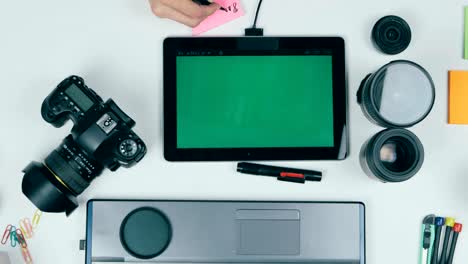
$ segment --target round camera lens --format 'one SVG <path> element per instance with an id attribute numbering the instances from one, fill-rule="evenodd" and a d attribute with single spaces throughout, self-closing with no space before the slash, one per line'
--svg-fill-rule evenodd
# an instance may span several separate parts
<path id="1" fill-rule="evenodd" d="M 120 233 L 120 237 L 121 243 L 127 252 L 133 256 L 140 259 L 148 259 L 153 258 L 161 254 L 168 247 L 172 234 L 170 222 L 164 214 L 152 207 L 143 207 L 134 210 L 127 215 L 121 224 Z"/>
<path id="2" fill-rule="evenodd" d="M 393 55 L 403 52 L 409 45 L 411 41 L 411 30 L 407 22 L 401 18 L 397 16 L 387 16 L 380 19 L 375 25 L 372 31 L 372 38 L 373 42 L 383 53 Z"/>
<path id="3" fill-rule="evenodd" d="M 408 180 L 416 174 L 422 166 L 424 158 L 424 149 L 419 139 L 414 134 L 407 130 L 403 129 L 387 129 L 377 134 L 365 143 L 362 148 L 360 158 L 361 165 L 363 169 L 368 175 L 376 177 L 385 182 L 400 182 Z"/>
<path id="4" fill-rule="evenodd" d="M 374 73 L 368 76 L 362 83 L 358 93 L 358 100 L 365 115 L 373 122 L 384 127 L 404 128 L 412 126 L 423 120 L 429 113 L 433 106 L 435 98 L 435 88 L 431 77 L 425 69 L 413 62 L 400 60 L 401 61 L 394 61 L 384 66 Z"/>

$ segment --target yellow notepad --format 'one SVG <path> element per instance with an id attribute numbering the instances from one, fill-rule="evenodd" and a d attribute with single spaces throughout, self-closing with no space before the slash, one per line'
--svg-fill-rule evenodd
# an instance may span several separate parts
<path id="1" fill-rule="evenodd" d="M 448 120 L 449 124 L 468 124 L 468 71 L 449 71 L 449 107 Z"/>

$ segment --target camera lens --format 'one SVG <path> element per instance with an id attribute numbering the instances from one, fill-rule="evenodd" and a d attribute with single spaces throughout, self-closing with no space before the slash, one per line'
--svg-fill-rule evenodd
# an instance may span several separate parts
<path id="1" fill-rule="evenodd" d="M 48 156 L 45 160 L 45 164 L 56 177 L 70 190 L 76 195 L 80 194 L 89 186 L 91 181 L 102 173 L 103 169 L 102 165 L 90 158 L 76 143 L 70 135 L 64 139 L 61 145 Z"/>
<path id="2" fill-rule="evenodd" d="M 372 31 L 372 38 L 375 45 L 383 52 L 387 54 L 394 55 L 400 53 L 406 49 L 409 45 L 411 41 L 411 30 L 407 22 L 401 18 L 397 16 L 386 16 L 379 20 L 375 25 Z"/>
<path id="3" fill-rule="evenodd" d="M 383 127 L 402 128 L 413 126 L 423 120 L 430 112 L 434 103 L 435 97 L 435 88 L 431 77 L 427 71 L 418 64 L 408 61 L 401 60 L 394 61 L 384 66 L 374 73 L 367 76 L 362 82 L 357 94 L 358 102 L 367 118 L 373 122 Z"/>
<path id="4" fill-rule="evenodd" d="M 413 177 L 419 170 L 423 164 L 424 156 L 424 149 L 419 139 L 414 134 L 407 130 L 403 129 L 387 129 L 377 134 L 366 142 L 361 149 L 360 160 L 363 170 L 370 176 L 374 176 L 384 182 L 400 182 L 405 181 Z"/>
<path id="5" fill-rule="evenodd" d="M 74 202 L 75 196 L 81 194 L 90 184 L 93 179 L 101 174 L 103 170 L 103 166 L 87 156 L 85 152 L 80 149 L 71 136 L 67 136 L 57 149 L 50 153 L 45 160 L 44 164 L 33 162 L 24 170 L 25 174 L 22 186 L 23 192 L 40 210 L 48 212 L 57 212 L 66 211 L 67 215 L 71 213 L 77 206 Z M 55 195 L 50 194 L 55 192 Z"/>

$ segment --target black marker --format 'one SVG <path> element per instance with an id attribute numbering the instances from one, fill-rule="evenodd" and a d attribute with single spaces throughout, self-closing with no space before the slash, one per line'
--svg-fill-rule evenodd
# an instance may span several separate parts
<path id="1" fill-rule="evenodd" d="M 321 181 L 322 173 L 318 171 L 289 168 L 281 167 L 269 166 L 251 163 L 242 162 L 238 163 L 237 170 L 238 172 L 243 173 L 255 175 L 272 176 L 277 177 L 278 180 L 282 181 L 286 181 L 300 183 L 304 183 L 307 181 Z"/>
<path id="2" fill-rule="evenodd" d="M 438 264 L 439 250 L 440 241 L 442 229 L 445 223 L 445 218 L 441 217 L 436 217 L 435 220 L 435 237 L 433 250 L 432 254 L 432 258 L 431 264 Z"/>
<path id="3" fill-rule="evenodd" d="M 462 230 L 462 224 L 458 223 L 455 223 L 453 230 L 454 232 L 450 249 L 450 252 L 448 257 L 447 264 L 452 264 L 453 260 L 454 254 L 456 247 L 458 237 Z"/>
<path id="4" fill-rule="evenodd" d="M 212 3 L 207 0 L 191 0 L 194 2 L 200 5 L 209 5 Z M 229 11 L 223 7 L 220 7 L 220 10 L 227 12 Z"/>
<path id="5" fill-rule="evenodd" d="M 448 255 L 449 245 L 450 238 L 452 235 L 453 231 L 453 227 L 455 223 L 455 219 L 453 218 L 448 217 L 447 216 L 445 226 L 446 224 L 445 232 L 445 236 L 442 249 L 441 255 L 440 259 L 439 264 L 446 264 L 447 259 Z"/>

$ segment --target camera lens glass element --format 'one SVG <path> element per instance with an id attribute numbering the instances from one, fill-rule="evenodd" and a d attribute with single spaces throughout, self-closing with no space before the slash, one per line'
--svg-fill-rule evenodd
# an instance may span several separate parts
<path id="1" fill-rule="evenodd" d="M 157 209 L 150 207 L 141 207 L 129 213 L 122 222 L 120 229 L 120 236 L 121 244 L 129 254 L 140 259 L 148 259 L 153 258 L 161 254 L 166 249 L 170 242 L 172 234 L 171 224 L 166 216 Z"/>
<path id="2" fill-rule="evenodd" d="M 363 146 L 361 151 L 360 160 L 362 168 L 368 175 L 376 177 L 382 181 L 387 182 L 399 182 L 408 180 L 416 174 L 422 166 L 424 158 L 424 149 L 419 139 L 414 134 L 407 130 L 403 129 L 387 129 L 379 133 L 366 142 Z"/>
<path id="3" fill-rule="evenodd" d="M 427 71 L 418 64 L 408 61 L 401 60 L 394 61 L 384 66 L 374 73 L 367 76 L 362 82 L 358 92 L 358 100 L 365 115 L 373 122 L 384 127 L 388 127 L 401 128 L 413 126 L 423 120 L 430 112 L 434 103 L 435 97 L 435 88 L 431 77 Z"/>
<path id="4" fill-rule="evenodd" d="M 407 22 L 401 18 L 397 16 L 386 16 L 379 20 L 375 25 L 372 31 L 372 39 L 375 45 L 383 52 L 387 54 L 394 55 L 400 53 L 406 49 L 409 45 L 411 41 L 411 30 Z"/>

